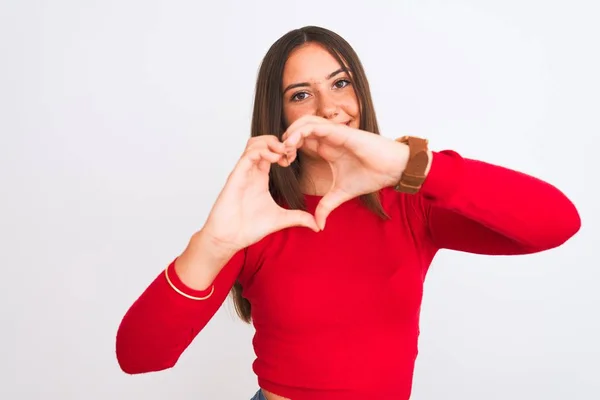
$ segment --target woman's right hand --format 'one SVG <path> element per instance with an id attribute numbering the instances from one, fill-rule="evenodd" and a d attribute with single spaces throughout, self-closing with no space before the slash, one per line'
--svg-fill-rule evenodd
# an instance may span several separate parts
<path id="1" fill-rule="evenodd" d="M 270 166 L 275 163 L 288 168 L 285 146 L 273 134 L 250 138 L 243 154 L 230 174 L 209 215 L 203 228 L 193 236 L 184 252 L 178 258 L 174 267 L 180 278 L 188 287 L 199 290 L 206 289 L 214 280 L 221 270 L 237 252 L 259 241 L 269 234 L 288 227 L 304 226 L 318 233 L 319 229 L 313 215 L 304 211 L 284 209 L 275 202 L 268 189 Z"/>
<path id="2" fill-rule="evenodd" d="M 280 207 L 274 200 L 269 191 L 269 171 L 272 164 L 276 163 L 283 167 L 289 167 L 287 159 L 285 145 L 274 135 L 264 135 L 251 138 L 247 144 L 246 149 L 228 178 L 212 209 L 202 230 L 203 234 L 208 235 L 211 241 L 226 250 L 233 252 L 243 249 L 259 241 L 269 234 L 292 226 L 304 226 L 318 233 L 319 229 L 313 214 L 300 210 L 290 210 Z"/>

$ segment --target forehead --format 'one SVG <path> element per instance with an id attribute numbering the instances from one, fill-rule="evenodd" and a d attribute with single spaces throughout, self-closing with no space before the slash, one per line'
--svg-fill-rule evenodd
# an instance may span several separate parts
<path id="1" fill-rule="evenodd" d="M 283 76 L 283 86 L 297 82 L 319 82 L 325 79 L 328 75 L 341 67 L 334 57 L 323 47 L 316 43 L 307 43 L 294 50 L 288 58 L 284 67 Z"/>

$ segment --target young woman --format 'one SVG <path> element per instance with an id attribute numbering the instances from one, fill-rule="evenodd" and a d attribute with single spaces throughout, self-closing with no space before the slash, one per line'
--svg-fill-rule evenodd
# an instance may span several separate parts
<path id="1" fill-rule="evenodd" d="M 125 372 L 133 374 L 170 369 L 231 293 L 240 317 L 256 327 L 253 343 L 257 357 L 253 365 L 260 388 L 254 399 L 281 400 L 409 399 L 419 333 L 419 315 L 425 276 L 436 253 L 442 248 L 489 255 L 516 255 L 543 251 L 563 244 L 581 228 L 577 208 L 557 188 L 532 176 L 477 160 L 463 158 L 457 151 L 432 151 L 427 141 L 418 137 L 390 139 L 380 135 L 365 73 L 357 55 L 344 39 L 327 29 L 307 27 L 289 32 L 274 43 L 264 58 L 258 77 L 250 141 L 220 193 L 203 227 L 194 234 L 184 251 L 149 285 L 124 316 L 117 334 L 116 347 L 118 361 Z"/>

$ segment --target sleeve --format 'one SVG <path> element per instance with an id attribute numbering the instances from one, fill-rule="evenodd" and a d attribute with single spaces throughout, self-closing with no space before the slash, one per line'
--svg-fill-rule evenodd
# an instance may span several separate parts
<path id="1" fill-rule="evenodd" d="M 135 374 L 158 371 L 173 367 L 181 355 L 197 335 L 202 330 L 224 302 L 245 262 L 245 251 L 243 250 L 235 254 L 223 268 L 213 282 L 214 291 L 210 297 L 205 300 L 192 300 L 176 292 L 167 282 L 164 271 L 160 273 L 128 310 L 120 323 L 116 338 L 116 352 L 118 363 L 123 371 L 130 374 Z M 204 297 L 211 293 L 212 288 L 202 291 L 191 290 L 179 279 L 174 268 L 176 259 L 167 268 L 171 283 L 181 291 L 195 297 Z"/>
<path id="2" fill-rule="evenodd" d="M 503 167 L 476 160 L 464 158 L 454 151 L 434 152 L 431 168 L 419 194 L 420 210 L 423 214 L 429 237 L 436 249 L 448 249 L 478 254 L 497 255 L 512 255 L 534 253 L 560 246 L 579 231 L 581 224 L 579 213 L 573 203 L 557 188 L 546 182 L 526 174 Z"/>

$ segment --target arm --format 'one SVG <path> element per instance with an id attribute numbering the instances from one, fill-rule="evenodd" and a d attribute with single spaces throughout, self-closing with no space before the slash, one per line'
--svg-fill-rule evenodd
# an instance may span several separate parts
<path id="1" fill-rule="evenodd" d="M 290 164 L 285 160 L 286 148 L 275 135 L 263 135 L 249 139 L 244 152 L 229 175 L 201 230 L 193 236 L 184 252 L 166 269 L 171 285 L 165 273 L 161 273 L 127 311 L 119 327 L 116 342 L 117 359 L 122 370 L 128 373 L 141 373 L 166 369 L 174 366 L 180 356 L 221 306 L 234 284 L 246 262 L 246 249 L 272 233 L 292 226 L 305 227 L 315 231 L 319 230 L 313 216 L 306 211 L 282 209 L 273 199 L 269 190 L 269 172 L 272 164 L 277 163 L 284 168 Z M 200 299 L 189 299 L 186 295 L 192 296 Z"/>
<path id="2" fill-rule="evenodd" d="M 244 263 L 244 251 L 239 251 L 233 255 L 215 253 L 215 247 L 208 244 L 205 237 L 196 234 L 183 254 L 170 264 L 166 271 L 171 282 L 176 288 L 189 295 L 202 298 L 211 295 L 204 300 L 192 300 L 178 293 L 169 285 L 165 272 L 161 272 L 130 308 L 125 315 L 118 329 L 116 340 L 116 353 L 118 362 L 124 373 L 135 374 L 157 371 L 173 367 L 183 352 L 214 315 L 226 298 Z"/>
<path id="3" fill-rule="evenodd" d="M 563 244 L 579 230 L 581 222 L 575 206 L 562 192 L 550 184 L 526 174 L 480 161 L 464 158 L 452 151 L 433 152 L 427 177 L 418 195 L 419 207 L 424 216 L 431 240 L 436 248 L 443 248 L 480 254 L 501 255 L 527 254 L 547 250 Z"/>

